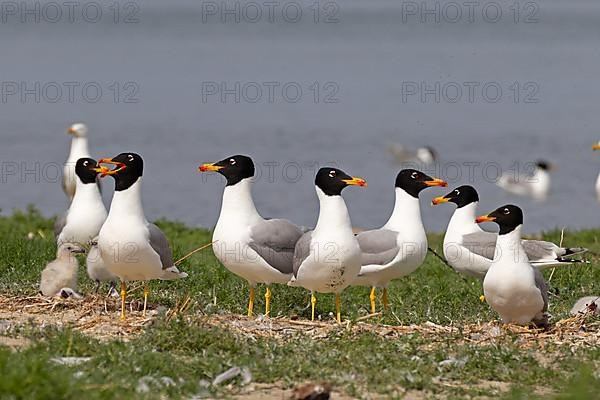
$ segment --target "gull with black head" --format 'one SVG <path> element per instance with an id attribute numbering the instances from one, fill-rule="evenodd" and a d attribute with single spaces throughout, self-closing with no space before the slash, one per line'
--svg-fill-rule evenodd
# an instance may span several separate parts
<path id="1" fill-rule="evenodd" d="M 539 327 L 546 327 L 548 323 L 548 291 L 546 283 L 540 271 L 532 267 L 521 241 L 521 231 L 523 224 L 523 211 L 515 205 L 505 205 L 486 215 L 476 218 L 476 223 L 489 222 L 495 222 L 500 228 L 493 260 L 483 282 L 484 293 L 486 302 L 499 314 L 503 322 L 521 325 L 526 325 L 532 323 Z"/>
<path id="2" fill-rule="evenodd" d="M 510 193 L 522 196 L 530 197 L 536 200 L 545 200 L 550 190 L 551 180 L 550 171 L 554 170 L 554 166 L 545 160 L 539 160 L 532 164 L 526 165 L 527 169 L 533 169 L 529 174 L 523 174 L 512 169 L 502 174 L 496 183 L 500 187 Z"/>
<path id="3" fill-rule="evenodd" d="M 426 233 L 422 221 L 419 200 L 419 195 L 424 189 L 432 187 L 446 187 L 447 183 L 441 179 L 431 177 L 415 169 L 403 169 L 397 174 L 395 182 L 395 202 L 393 210 L 388 220 L 381 228 L 361 232 L 356 236 L 362 253 L 362 267 L 353 285 L 367 286 L 371 287 L 370 299 L 371 313 L 375 313 L 376 288 L 384 288 L 382 297 L 384 308 L 388 306 L 387 287 L 390 281 L 407 275 L 415 271 L 423 262 L 426 256 L 428 248 Z"/>
<path id="4" fill-rule="evenodd" d="M 97 183 L 97 177 L 103 170 L 98 164 L 96 160 L 89 158 L 81 158 L 76 162 L 75 171 L 77 184 L 75 193 L 73 199 L 64 219 L 64 225 L 57 227 L 58 234 L 57 239 L 58 244 L 67 243 L 78 243 L 80 246 L 86 244 L 98 235 L 102 226 L 106 219 L 107 213 Z"/>
<path id="5" fill-rule="evenodd" d="M 122 153 L 111 159 L 101 159 L 98 163 L 114 165 L 114 169 L 110 170 L 106 169 L 101 176 L 111 175 L 115 180 L 115 191 L 108 216 L 100 231 L 98 238 L 98 246 L 102 260 L 109 271 L 121 279 L 121 318 L 125 319 L 125 303 L 127 288 L 127 282 L 140 280 L 144 282 L 144 306 L 143 315 L 145 316 L 149 291 L 148 281 L 153 279 L 170 280 L 188 277 L 185 272 L 180 272 L 173 263 L 172 252 L 166 236 L 157 226 L 148 222 L 144 214 L 141 196 L 141 189 L 144 164 L 142 157 L 135 153 Z"/>
<path id="6" fill-rule="evenodd" d="M 367 186 L 366 182 L 363 178 L 352 177 L 337 168 L 328 167 L 319 169 L 315 179 L 315 186 L 320 206 L 319 214 L 316 226 L 313 230 L 303 234 L 295 247 L 293 266 L 293 276 L 288 285 L 303 287 L 311 292 L 311 303 L 312 309 L 311 320 L 314 320 L 316 300 L 314 293 L 335 293 L 336 299 L 336 320 L 341 323 L 341 292 L 354 281 L 360 270 L 361 264 L 361 251 L 353 232 L 349 214 L 344 200 L 341 195 L 342 190 L 350 185 Z"/>
<path id="7" fill-rule="evenodd" d="M 250 288 L 250 295 L 247 315 L 252 317 L 256 283 L 263 283 L 267 285 L 265 297 L 265 316 L 270 314 L 271 291 L 270 285 L 274 283 L 285 284 L 292 277 L 294 248 L 303 231 L 298 227 L 285 219 L 264 219 L 257 210 L 252 197 L 252 187 L 255 170 L 254 163 L 250 157 L 242 155 L 235 155 L 211 164 L 207 163 L 200 166 L 199 171 L 203 172 L 214 171 L 224 176 L 227 181 L 223 194 L 221 211 L 213 233 L 213 250 L 220 262 L 231 272 L 248 281 Z"/>
<path id="8" fill-rule="evenodd" d="M 497 233 L 484 231 L 475 221 L 477 214 L 477 208 L 479 201 L 479 196 L 475 188 L 469 185 L 464 185 L 456 188 L 447 194 L 436 198 L 432 200 L 432 205 L 437 205 L 445 203 L 454 203 L 457 207 L 450 220 L 444 237 L 443 250 L 447 263 L 456 271 L 465 275 L 483 279 L 491 265 L 495 250 L 498 237 Z M 559 246 L 551 242 L 538 240 L 527 240 L 523 239 L 521 243 L 532 265 L 538 269 L 567 265 L 580 262 L 581 261 L 569 257 L 584 252 L 588 249 L 577 247 L 571 248 Z"/>

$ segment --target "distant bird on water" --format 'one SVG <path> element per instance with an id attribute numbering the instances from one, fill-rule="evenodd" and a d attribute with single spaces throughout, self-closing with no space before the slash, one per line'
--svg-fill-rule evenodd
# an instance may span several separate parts
<path id="1" fill-rule="evenodd" d="M 393 144 L 388 146 L 388 150 L 393 157 L 397 163 L 420 163 L 428 165 L 433 164 L 437 159 L 437 152 L 430 146 L 425 146 L 417 148 L 416 150 L 412 150 L 402 145 L 398 144 Z"/>
<path id="2" fill-rule="evenodd" d="M 524 196 L 532 198 L 536 200 L 545 200 L 549 193 L 551 185 L 551 180 L 550 171 L 555 168 L 548 161 L 539 160 L 532 166 L 533 170 L 528 174 L 523 174 L 518 171 L 513 170 L 504 172 L 500 177 L 496 183 L 500 187 L 509 192 L 520 196 Z"/>

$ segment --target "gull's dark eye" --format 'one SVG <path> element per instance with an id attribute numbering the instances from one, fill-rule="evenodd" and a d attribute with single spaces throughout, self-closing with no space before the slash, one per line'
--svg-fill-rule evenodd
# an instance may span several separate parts
<path id="1" fill-rule="evenodd" d="M 130 154 L 128 155 L 129 161 L 134 161 L 134 159 L 133 155 Z"/>
<path id="2" fill-rule="evenodd" d="M 507 208 L 506 207 L 503 211 L 505 215 L 506 215 L 510 214 L 510 210 Z"/>
<path id="3" fill-rule="evenodd" d="M 230 165 L 234 165 L 236 164 L 236 160 L 232 158 L 232 159 L 229 160 L 230 164 Z"/>
<path id="4" fill-rule="evenodd" d="M 455 193 L 457 196 L 460 195 L 460 191 L 459 190 L 455 190 Z"/>
<path id="5" fill-rule="evenodd" d="M 411 175 L 412 180 L 413 179 L 416 179 L 418 175 L 418 174 L 417 172 L 413 172 Z"/>
<path id="6" fill-rule="evenodd" d="M 88 161 L 84 161 L 83 165 L 86 166 L 88 166 L 89 162 Z"/>
<path id="7" fill-rule="evenodd" d="M 336 171 L 332 170 L 331 170 L 329 174 L 330 177 L 332 178 L 336 176 Z"/>

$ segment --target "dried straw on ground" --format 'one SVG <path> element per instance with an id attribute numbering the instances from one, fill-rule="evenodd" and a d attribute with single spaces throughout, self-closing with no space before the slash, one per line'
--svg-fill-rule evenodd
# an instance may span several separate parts
<path id="1" fill-rule="evenodd" d="M 476 324 L 454 325 L 440 325 L 430 322 L 417 325 L 394 326 L 378 324 L 377 314 L 338 324 L 333 321 L 315 322 L 280 317 L 270 318 L 261 317 L 250 319 L 244 316 L 229 314 L 214 314 L 208 315 L 198 312 L 193 312 L 194 300 L 188 296 L 180 299 L 172 309 L 160 308 L 152 310 L 146 318 L 141 317 L 141 303 L 136 301 L 128 303 L 131 317 L 124 321 L 118 320 L 119 300 L 99 295 L 86 297 L 83 301 L 56 298 L 4 296 L 0 295 L 0 319 L 5 332 L 11 331 L 10 327 L 32 324 L 39 327 L 54 326 L 61 327 L 65 326 L 103 340 L 120 338 L 126 340 L 139 334 L 157 318 L 171 319 L 178 316 L 184 318 L 190 323 L 196 323 L 207 326 L 216 326 L 250 338 L 268 337 L 283 341 L 289 340 L 301 335 L 323 340 L 341 334 L 359 335 L 365 332 L 392 339 L 406 334 L 418 334 L 427 341 L 426 347 L 434 348 L 436 344 L 451 339 L 458 343 L 477 345 L 488 345 L 509 340 L 524 348 L 542 348 L 550 344 L 573 347 L 600 346 L 600 321 L 590 313 L 558 321 L 547 331 L 502 324 L 497 321 Z"/>

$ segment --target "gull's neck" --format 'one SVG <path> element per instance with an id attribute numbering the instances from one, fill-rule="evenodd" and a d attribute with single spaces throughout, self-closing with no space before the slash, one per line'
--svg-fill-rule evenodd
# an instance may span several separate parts
<path id="1" fill-rule="evenodd" d="M 477 212 L 478 202 L 476 201 L 462 207 L 456 209 L 453 214 L 448 225 L 447 232 L 448 233 L 452 232 L 461 235 L 480 231 L 481 229 L 475 221 Z"/>
<path id="2" fill-rule="evenodd" d="M 84 184 L 77 176 L 76 183 L 76 189 L 74 197 L 72 202 L 72 206 L 80 203 L 83 205 L 87 204 L 93 207 L 98 202 L 102 203 L 102 198 L 97 183 L 92 183 Z"/>
<path id="3" fill-rule="evenodd" d="M 519 225 L 513 230 L 505 234 L 499 235 L 496 244 L 494 259 L 495 262 L 498 259 L 504 259 L 513 263 L 523 261 L 529 261 L 521 242 L 521 235 L 522 225 Z"/>
<path id="4" fill-rule="evenodd" d="M 423 231 L 424 235 L 424 229 L 421 217 L 421 213 L 419 199 L 412 196 L 404 190 L 400 188 L 395 188 L 395 203 L 393 211 L 390 217 L 386 223 L 382 228 L 392 230 L 398 232 L 408 232 Z"/>
<path id="5" fill-rule="evenodd" d="M 73 137 L 71 144 L 70 154 L 68 160 L 73 162 L 78 160 L 80 158 L 85 157 L 89 157 L 88 141 L 87 137 Z"/>
<path id="6" fill-rule="evenodd" d="M 135 183 L 125 190 L 115 191 L 111 204 L 109 215 L 109 217 L 124 218 L 133 218 L 141 221 L 146 222 L 141 199 L 141 191 L 142 177 L 139 177 Z"/>
<path id="7" fill-rule="evenodd" d="M 235 220 L 238 223 L 253 223 L 262 219 L 255 206 L 252 195 L 252 178 L 246 178 L 233 185 L 225 187 L 223 194 L 222 205 L 219 220 L 220 221 L 231 219 Z"/>
<path id="8" fill-rule="evenodd" d="M 317 186 L 316 190 L 320 205 L 318 220 L 315 228 L 315 232 L 322 229 L 329 229 L 333 228 L 337 230 L 347 230 L 352 233 L 352 227 L 346 204 L 341 195 L 328 196 Z"/>

